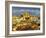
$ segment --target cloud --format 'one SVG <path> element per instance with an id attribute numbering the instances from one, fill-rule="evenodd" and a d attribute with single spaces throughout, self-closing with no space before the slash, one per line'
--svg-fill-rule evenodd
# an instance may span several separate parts
<path id="1" fill-rule="evenodd" d="M 13 8 L 15 9 L 12 9 L 12 14 L 15 15 L 19 15 L 26 11 L 33 15 L 40 15 L 40 10 L 38 9 L 25 9 L 27 8 L 23 9 L 18 8 L 20 9 L 16 8 Z"/>

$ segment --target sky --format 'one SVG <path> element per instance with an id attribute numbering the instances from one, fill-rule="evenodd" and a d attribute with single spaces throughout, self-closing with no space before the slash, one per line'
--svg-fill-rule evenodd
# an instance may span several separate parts
<path id="1" fill-rule="evenodd" d="M 26 7 L 12 7 L 12 15 L 14 16 L 18 16 L 24 13 L 25 12 L 27 12 L 31 14 L 32 15 L 36 16 L 40 16 L 40 8 L 36 8 Z"/>

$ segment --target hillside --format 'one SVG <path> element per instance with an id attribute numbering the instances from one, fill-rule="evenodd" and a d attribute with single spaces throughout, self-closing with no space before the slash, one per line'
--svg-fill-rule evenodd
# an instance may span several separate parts
<path id="1" fill-rule="evenodd" d="M 39 30 L 40 28 L 40 17 L 38 16 L 33 16 L 30 14 L 26 12 L 25 13 L 20 15 L 21 16 L 13 16 L 12 19 L 12 25 L 13 23 L 12 27 L 13 25 L 12 30 L 14 31 L 18 31 L 31 30 Z"/>

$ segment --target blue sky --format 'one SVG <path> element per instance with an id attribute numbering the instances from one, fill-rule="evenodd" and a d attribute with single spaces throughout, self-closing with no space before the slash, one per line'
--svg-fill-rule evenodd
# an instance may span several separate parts
<path id="1" fill-rule="evenodd" d="M 31 14 L 32 15 L 39 16 L 40 14 L 40 8 L 36 8 L 26 7 L 12 7 L 12 15 L 14 16 L 18 16 L 22 14 L 22 13 L 26 11 L 27 12 Z"/>

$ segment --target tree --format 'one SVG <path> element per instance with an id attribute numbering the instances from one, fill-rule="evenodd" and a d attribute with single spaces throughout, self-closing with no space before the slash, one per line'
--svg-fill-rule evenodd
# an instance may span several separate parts
<path id="1" fill-rule="evenodd" d="M 29 12 L 24 12 L 23 16 L 30 16 Z"/>

